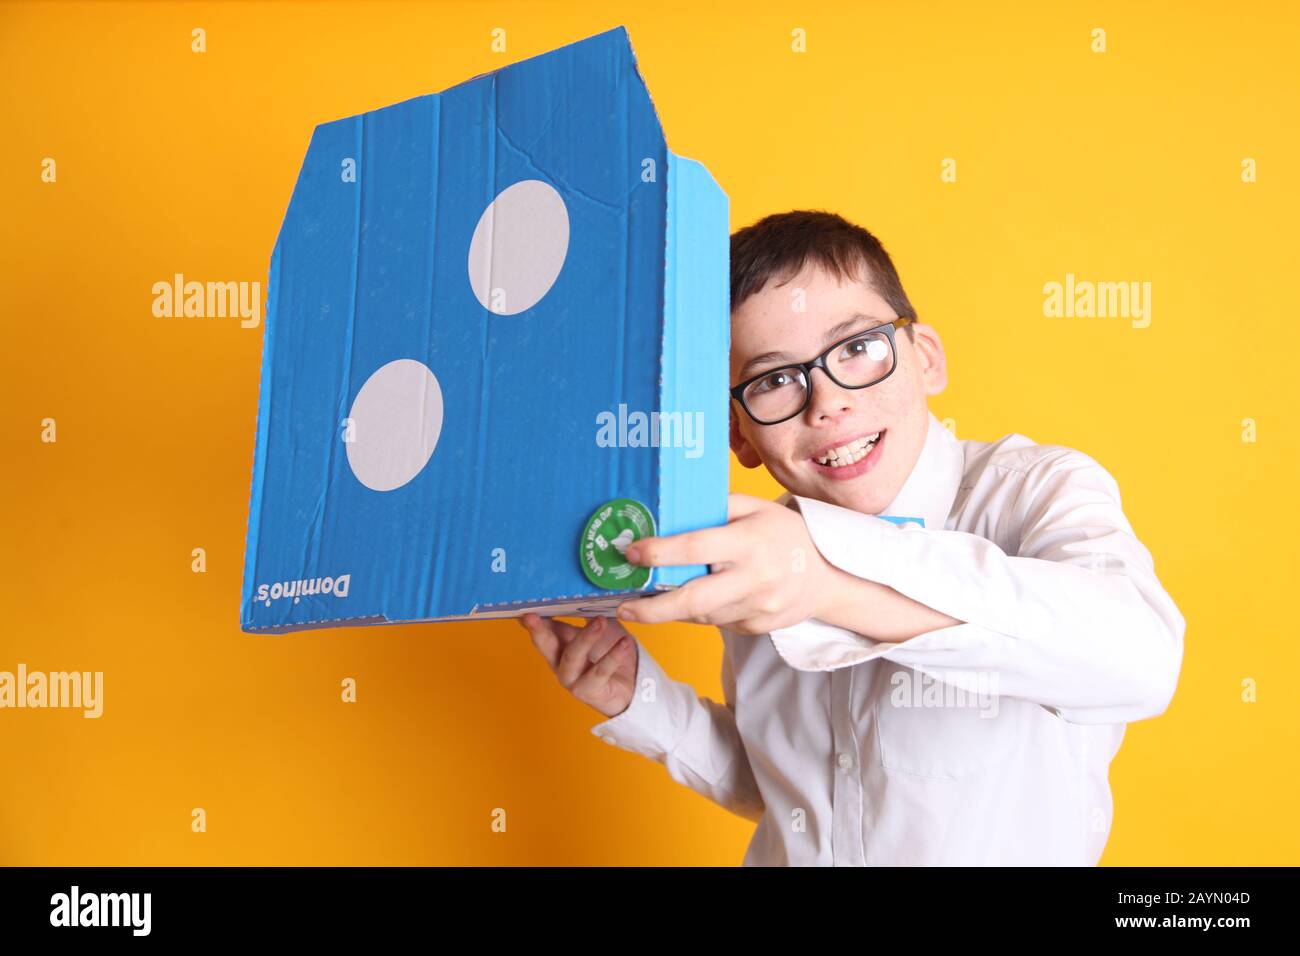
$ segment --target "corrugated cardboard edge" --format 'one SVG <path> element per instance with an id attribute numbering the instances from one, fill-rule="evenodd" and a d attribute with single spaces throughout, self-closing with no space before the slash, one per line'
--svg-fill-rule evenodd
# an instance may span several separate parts
<path id="1" fill-rule="evenodd" d="M 645 589 L 613 592 L 609 591 L 559 597 L 537 601 L 524 601 L 495 604 L 478 605 L 468 614 L 428 618 L 390 619 L 382 615 L 325 619 L 281 625 L 255 626 L 244 629 L 246 633 L 265 634 L 272 635 L 307 630 L 317 630 L 344 627 L 482 621 L 515 618 L 527 613 L 537 613 L 543 617 L 558 616 L 595 616 L 614 617 L 619 603 L 645 593 Z M 661 592 L 674 589 L 665 585 L 646 589 Z"/>
<path id="2" fill-rule="evenodd" d="M 686 447 L 659 446 L 660 534 L 674 535 L 726 523 L 730 460 L 724 451 L 707 454 L 709 442 L 727 448 L 726 365 L 729 348 L 729 208 L 726 194 L 702 164 L 669 152 L 665 289 L 665 328 L 661 348 L 660 413 L 680 412 L 678 439 L 689 415 L 702 414 L 704 453 L 698 460 L 686 458 Z M 656 568 L 656 583 L 675 588 L 709 572 L 705 565 Z M 692 244 L 688 254 L 678 237 L 687 232 L 702 239 Z"/>
<path id="3" fill-rule="evenodd" d="M 268 275 L 267 298 L 264 311 L 263 342 L 259 376 L 259 392 L 255 424 L 255 435 L 249 497 L 249 515 L 246 537 L 239 616 L 241 630 L 248 630 L 252 624 L 244 619 L 244 597 L 255 593 L 256 554 L 259 541 L 267 447 L 269 442 L 272 351 L 271 327 L 276 320 L 276 306 L 279 288 L 279 264 L 280 246 L 278 237 L 272 253 Z"/>

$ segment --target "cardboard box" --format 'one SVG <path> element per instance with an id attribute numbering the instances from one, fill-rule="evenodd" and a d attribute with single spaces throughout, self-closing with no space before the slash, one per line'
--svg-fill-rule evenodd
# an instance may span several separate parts
<path id="1" fill-rule="evenodd" d="M 618 577 L 620 548 L 651 529 L 632 530 L 633 517 L 665 535 L 725 523 L 728 478 L 729 223 L 727 198 L 702 165 L 670 152 L 622 26 L 432 94 L 316 127 L 271 258 L 241 616 L 247 632 L 542 614 L 608 614 L 630 591 L 676 588 L 707 568 L 654 568 L 645 581 Z M 587 520 L 615 499 L 639 503 L 613 509 L 599 527 Z"/>

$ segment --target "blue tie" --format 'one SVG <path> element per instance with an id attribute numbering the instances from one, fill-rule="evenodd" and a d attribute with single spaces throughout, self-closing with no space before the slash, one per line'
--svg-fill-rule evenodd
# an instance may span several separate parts
<path id="1" fill-rule="evenodd" d="M 924 528 L 925 524 L 924 518 L 916 517 L 894 516 L 888 515 L 877 515 L 881 518 L 899 525 L 914 523 L 919 525 Z"/>

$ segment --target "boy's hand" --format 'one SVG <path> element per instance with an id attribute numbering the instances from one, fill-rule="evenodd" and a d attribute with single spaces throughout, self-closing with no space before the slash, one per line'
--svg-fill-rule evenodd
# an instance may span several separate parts
<path id="1" fill-rule="evenodd" d="M 814 545 L 801 514 L 774 502 L 739 494 L 730 494 L 728 525 L 670 536 L 643 538 L 627 549 L 625 556 L 631 563 L 644 566 L 709 565 L 715 573 L 695 579 L 667 594 L 628 601 L 619 606 L 620 619 L 649 622 L 682 620 L 719 626 L 742 634 L 759 635 L 816 616 L 815 600 L 832 569 Z"/>
<path id="2" fill-rule="evenodd" d="M 622 713 L 631 701 L 637 673 L 637 654 L 634 639 L 619 622 L 597 617 L 590 619 L 582 628 L 529 612 L 517 620 L 531 634 L 533 643 L 554 671 L 561 685 L 576 697 L 608 718 Z"/>

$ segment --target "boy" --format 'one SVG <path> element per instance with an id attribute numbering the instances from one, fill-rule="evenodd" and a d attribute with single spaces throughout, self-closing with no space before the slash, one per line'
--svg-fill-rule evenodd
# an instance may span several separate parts
<path id="1" fill-rule="evenodd" d="M 717 625 L 722 632 L 724 706 L 671 679 L 619 622 L 595 618 L 581 628 L 529 614 L 521 620 L 564 687 L 607 717 L 591 730 L 607 742 L 663 762 L 672 778 L 758 824 L 745 865 L 1094 865 L 1104 849 L 1113 812 L 1107 774 L 1128 722 L 1160 715 L 1169 705 L 1181 665 L 1185 621 L 1156 578 L 1150 553 L 1133 534 L 1110 473 L 1084 453 L 1011 434 L 993 442 L 957 439 L 928 411 L 927 397 L 946 387 L 945 353 L 936 330 L 917 320 L 888 254 L 871 234 L 833 214 L 797 211 L 768 217 L 732 235 L 732 448 L 744 467 L 764 466 L 788 492 L 775 503 L 732 494 L 727 526 L 636 542 L 626 557 L 647 566 L 707 563 L 714 572 L 670 593 L 624 602 L 619 618 L 647 622 L 686 620 Z"/>

